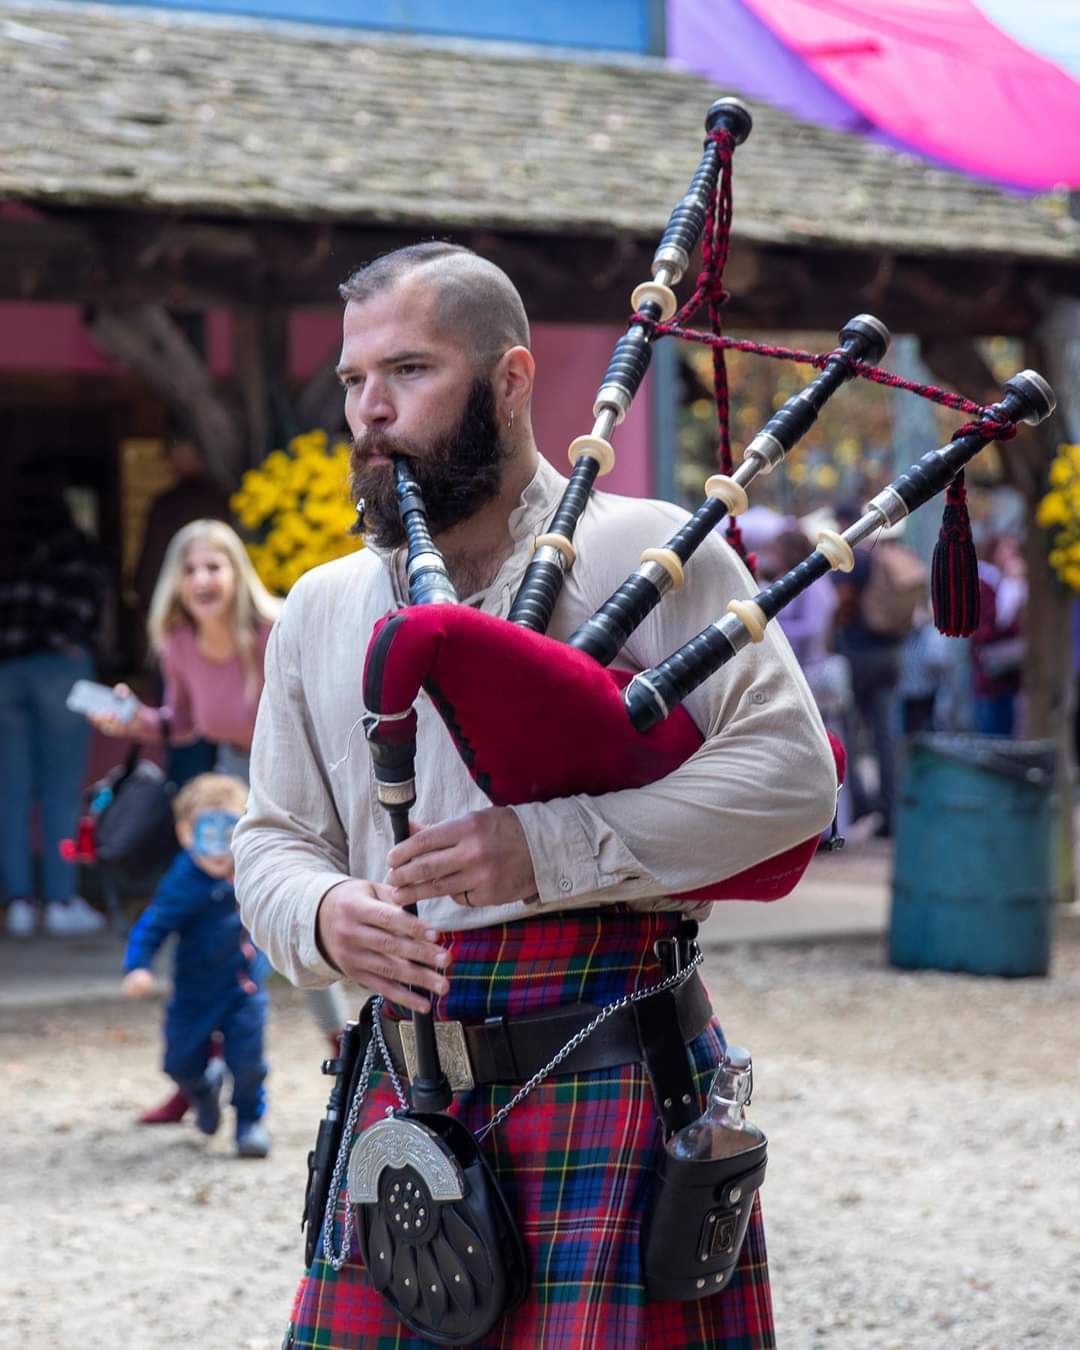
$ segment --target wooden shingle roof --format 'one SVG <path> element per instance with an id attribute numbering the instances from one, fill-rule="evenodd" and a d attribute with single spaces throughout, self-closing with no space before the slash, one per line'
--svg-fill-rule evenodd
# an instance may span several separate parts
<path id="1" fill-rule="evenodd" d="M 47 205 L 442 228 L 466 227 L 531 234 L 618 234 L 657 237 L 697 162 L 705 108 L 720 91 L 703 80 L 650 59 L 584 58 L 570 54 L 128 8 L 0 1 L 0 198 Z M 1056 202 L 1030 202 L 863 141 L 803 124 L 754 102 L 755 131 L 736 156 L 735 234 L 770 245 L 816 244 L 940 256 L 958 254 L 1058 262 L 1080 262 L 1080 228 Z"/>

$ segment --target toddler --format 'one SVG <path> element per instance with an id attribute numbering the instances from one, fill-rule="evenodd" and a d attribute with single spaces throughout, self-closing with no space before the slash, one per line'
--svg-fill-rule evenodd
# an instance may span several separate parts
<path id="1" fill-rule="evenodd" d="M 211 1136 L 218 1130 L 221 1117 L 222 1061 L 208 1056 L 213 1032 L 222 1033 L 224 1062 L 232 1075 L 237 1154 L 247 1158 L 266 1158 L 271 1144 L 264 1124 L 266 1063 L 262 1052 L 268 999 L 263 987 L 270 963 L 252 944 L 240 921 L 233 885 L 232 832 L 246 803 L 247 787 L 239 778 L 208 772 L 191 780 L 177 795 L 174 806 L 178 839 L 183 849 L 163 877 L 151 901 L 131 932 L 125 955 L 123 993 L 133 997 L 145 996 L 154 987 L 150 967 L 155 953 L 170 933 L 177 933 L 173 994 L 166 1008 L 164 1069 L 194 1104 L 198 1129 Z"/>

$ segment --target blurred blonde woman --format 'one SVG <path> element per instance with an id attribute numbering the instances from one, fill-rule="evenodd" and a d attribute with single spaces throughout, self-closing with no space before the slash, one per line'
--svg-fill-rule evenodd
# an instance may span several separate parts
<path id="1" fill-rule="evenodd" d="M 140 702 L 127 720 L 111 715 L 90 715 L 91 722 L 105 734 L 143 741 L 184 745 L 204 738 L 218 745 L 216 769 L 247 780 L 249 755 L 263 682 L 264 658 L 269 634 L 282 606 L 258 578 L 241 539 L 229 525 L 215 520 L 197 520 L 180 529 L 169 543 L 151 602 L 148 621 L 149 644 L 160 662 L 164 685 L 163 704 L 156 708 Z M 309 1004 L 318 1023 L 334 1044 L 347 1014 L 342 991 L 338 987 L 309 992 Z M 145 1124 L 170 1123 L 181 1118 L 188 1103 L 180 1094 L 141 1117 Z M 131 694 L 127 685 L 116 685 L 115 692 L 123 698 Z"/>
<path id="2" fill-rule="evenodd" d="M 182 528 L 170 541 L 150 605 L 148 633 L 151 650 L 160 661 L 164 685 L 164 703 L 156 709 L 140 702 L 128 721 L 111 715 L 92 715 L 92 723 L 107 734 L 181 745 L 204 739 L 218 744 L 217 769 L 247 778 L 247 763 L 262 684 L 265 647 L 282 602 L 271 596 L 255 572 L 241 540 L 225 522 L 199 519 Z M 115 691 L 125 697 L 130 691 L 121 684 Z"/>

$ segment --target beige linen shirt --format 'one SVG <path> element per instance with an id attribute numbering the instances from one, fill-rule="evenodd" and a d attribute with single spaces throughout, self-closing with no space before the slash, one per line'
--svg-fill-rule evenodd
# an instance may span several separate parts
<path id="1" fill-rule="evenodd" d="M 778 625 L 772 624 L 762 642 L 740 653 L 685 701 L 705 741 L 674 773 L 644 788 L 516 806 L 534 867 L 539 900 L 473 910 L 446 897 L 420 902 L 419 913 L 437 930 L 455 930 L 515 920 L 537 913 L 622 902 L 641 910 L 680 908 L 704 919 L 714 907 L 674 902 L 669 896 L 725 878 L 826 828 L 835 808 L 836 777 L 825 731 L 806 683 Z M 317 947 L 314 924 L 320 899 L 332 886 L 351 877 L 384 880 L 392 835 L 376 794 L 374 774 L 362 727 L 361 674 L 366 646 L 375 621 L 405 601 L 401 550 L 388 555 L 370 547 L 307 573 L 294 587 L 271 636 L 252 752 L 250 804 L 235 833 L 236 883 L 244 923 L 276 967 L 300 986 L 327 985 L 339 976 Z M 574 536 L 578 555 L 556 608 L 549 635 L 563 641 L 635 570 L 643 548 L 664 544 L 688 516 L 674 505 L 594 492 Z M 749 573 L 718 534 L 712 533 L 688 564 L 686 585 L 669 595 L 631 637 L 616 663 L 634 671 L 651 667 L 722 614 L 729 599 L 755 593 Z M 418 708 L 416 822 L 432 823 L 491 805 L 470 778 L 437 714 L 423 693 Z M 546 529 L 567 481 L 544 460 L 508 521 L 514 550 L 489 587 L 468 602 L 505 617 L 530 557 L 532 538 Z M 521 717 L 558 718 L 555 708 L 522 707 Z"/>

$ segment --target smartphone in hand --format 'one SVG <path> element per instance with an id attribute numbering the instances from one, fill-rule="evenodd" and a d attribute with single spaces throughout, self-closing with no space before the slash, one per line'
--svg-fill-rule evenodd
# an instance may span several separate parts
<path id="1" fill-rule="evenodd" d="M 118 697 L 110 686 L 81 678 L 75 682 L 66 699 L 66 705 L 69 710 L 81 714 L 103 714 L 116 716 L 127 722 L 133 717 L 138 705 L 138 700 L 134 694 L 130 694 L 125 697 Z"/>

